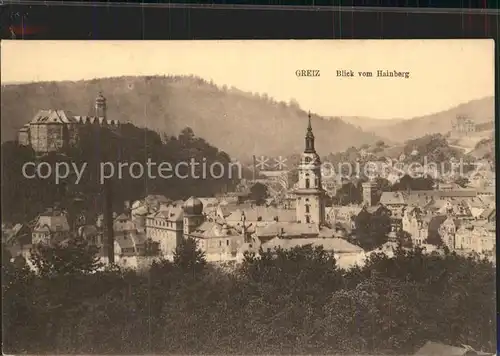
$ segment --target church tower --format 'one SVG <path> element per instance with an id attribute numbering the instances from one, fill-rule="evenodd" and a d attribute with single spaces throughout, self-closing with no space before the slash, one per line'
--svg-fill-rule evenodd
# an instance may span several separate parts
<path id="1" fill-rule="evenodd" d="M 308 123 L 307 132 L 305 138 L 305 149 L 302 155 L 298 170 L 298 188 L 295 192 L 297 197 L 296 204 L 296 213 L 297 221 L 301 223 L 312 223 L 318 225 L 324 224 L 325 220 L 325 210 L 324 191 L 322 187 L 321 176 L 321 163 L 319 155 L 316 153 L 314 145 L 314 137 L 311 124 L 311 117 L 309 112 L 308 119 Z"/>
<path id="2" fill-rule="evenodd" d="M 102 94 L 102 92 L 100 92 L 95 101 L 95 115 L 96 117 L 106 119 L 106 112 L 107 108 L 106 99 Z"/>

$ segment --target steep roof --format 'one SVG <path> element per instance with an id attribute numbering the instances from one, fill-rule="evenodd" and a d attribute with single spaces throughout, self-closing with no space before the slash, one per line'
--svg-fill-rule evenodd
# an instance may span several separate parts
<path id="1" fill-rule="evenodd" d="M 160 219 L 168 221 L 181 222 L 183 219 L 183 210 L 181 206 L 165 205 L 161 205 L 159 210 L 153 213 L 148 215 L 148 218 Z"/>
<path id="2" fill-rule="evenodd" d="M 252 205 L 250 204 L 242 204 L 228 203 L 224 204 L 220 203 L 219 207 L 222 213 L 225 218 L 228 217 L 234 212 L 238 210 L 248 209 L 252 207 Z"/>
<path id="3" fill-rule="evenodd" d="M 280 222 L 296 222 L 296 214 L 295 210 L 289 209 L 282 209 L 274 207 L 253 206 L 253 207 L 244 208 L 238 209 L 234 211 L 227 217 L 227 221 L 240 221 L 244 212 L 247 221 L 257 221 L 259 220 L 269 222 L 279 221 Z"/>
<path id="4" fill-rule="evenodd" d="M 38 112 L 30 122 L 30 124 L 66 124 L 77 123 L 77 120 L 69 112 L 62 110 L 39 110 Z"/>
<path id="5" fill-rule="evenodd" d="M 402 205 L 406 203 L 405 198 L 402 192 L 383 192 L 380 199 L 380 203 L 384 204 L 385 205 Z"/>
<path id="6" fill-rule="evenodd" d="M 274 222 L 263 226 L 257 226 L 255 230 L 255 234 L 260 238 L 273 237 L 277 236 L 281 236 L 290 238 L 297 237 L 309 236 L 310 237 L 319 235 L 319 227 L 315 224 L 307 224 L 288 222 Z"/>
<path id="7" fill-rule="evenodd" d="M 496 214 L 496 208 L 487 208 L 480 214 L 480 218 L 485 219 L 489 219 L 495 216 Z"/>
<path id="8" fill-rule="evenodd" d="M 216 222 L 203 222 L 201 225 L 194 229 L 194 231 L 189 235 L 199 238 L 207 239 L 212 238 L 225 237 L 238 236 L 241 234 L 237 230 L 224 224 L 219 224 Z"/>
<path id="9" fill-rule="evenodd" d="M 34 232 L 58 232 L 69 231 L 70 229 L 67 218 L 64 214 L 58 213 L 45 213 L 40 215 L 37 220 L 33 229 Z"/>

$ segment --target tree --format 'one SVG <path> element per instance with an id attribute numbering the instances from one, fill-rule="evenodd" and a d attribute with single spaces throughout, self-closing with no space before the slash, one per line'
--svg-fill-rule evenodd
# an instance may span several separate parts
<path id="1" fill-rule="evenodd" d="M 155 256 L 159 256 L 160 254 L 159 242 L 154 241 L 150 238 L 149 238 L 145 241 L 144 246 L 144 251 L 145 256 L 153 257 Z"/>
<path id="2" fill-rule="evenodd" d="M 292 98 L 291 98 L 289 102 L 290 107 L 296 109 L 300 109 L 300 105 L 296 99 Z"/>
<path id="3" fill-rule="evenodd" d="M 433 178 L 427 175 L 423 177 L 414 178 L 409 175 L 404 175 L 397 184 L 396 182 L 392 187 L 392 190 L 395 191 L 418 190 L 432 190 L 435 182 Z"/>
<path id="4" fill-rule="evenodd" d="M 358 204 L 362 202 L 362 184 L 355 184 L 351 182 L 346 183 L 342 185 L 342 186 L 336 193 L 336 199 L 341 205 Z"/>
<path id="5" fill-rule="evenodd" d="M 441 237 L 437 232 L 429 231 L 429 233 L 428 237 L 425 242 L 428 244 L 434 245 L 440 247 L 444 246 L 444 243 Z"/>
<path id="6" fill-rule="evenodd" d="M 55 243 L 50 245 L 42 244 L 35 245 L 31 252 L 30 260 L 39 274 L 43 276 L 70 275 L 77 274 L 86 274 L 96 272 L 103 266 L 98 255 L 98 248 L 90 244 L 85 240 L 79 237 L 71 237 L 63 241 Z"/>
<path id="7" fill-rule="evenodd" d="M 261 205 L 264 204 L 265 200 L 269 195 L 268 191 L 268 187 L 266 185 L 259 183 L 255 183 L 250 189 L 250 198 L 255 201 L 257 205 Z"/>
<path id="8" fill-rule="evenodd" d="M 468 178 L 467 177 L 459 176 L 455 181 L 456 184 L 463 188 L 467 187 L 469 183 L 470 183 Z"/>
<path id="9" fill-rule="evenodd" d="M 195 136 L 194 132 L 191 127 L 187 127 L 183 129 L 179 135 L 179 140 L 182 142 L 187 143 L 191 142 L 194 138 Z"/>
<path id="10" fill-rule="evenodd" d="M 174 266 L 175 266 L 186 272 L 190 272 L 195 275 L 202 271 L 205 267 L 206 263 L 205 253 L 198 248 L 196 239 L 189 237 L 180 241 L 174 252 Z"/>
<path id="11" fill-rule="evenodd" d="M 377 177 L 375 180 L 375 188 L 376 192 L 374 197 L 373 204 L 378 204 L 378 203 L 383 192 L 386 192 L 391 191 L 392 185 L 387 179 L 381 177 Z"/>
<path id="12" fill-rule="evenodd" d="M 382 245 L 388 241 L 388 235 L 391 230 L 391 224 L 390 217 L 384 213 L 376 213 L 372 214 L 364 209 L 355 217 L 356 234 L 356 238 L 359 245 L 366 250 L 371 250 Z"/>
<path id="13" fill-rule="evenodd" d="M 397 241 L 402 247 L 409 248 L 413 247 L 412 239 L 411 238 L 411 234 L 406 231 L 401 230 L 397 232 Z"/>

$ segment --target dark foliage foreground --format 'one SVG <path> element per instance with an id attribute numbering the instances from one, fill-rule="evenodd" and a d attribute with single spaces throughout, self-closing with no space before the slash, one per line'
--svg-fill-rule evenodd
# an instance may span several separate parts
<path id="1" fill-rule="evenodd" d="M 206 265 L 201 254 L 184 250 L 177 253 L 175 261 L 155 263 L 147 272 L 139 273 L 115 268 L 89 273 L 89 267 L 97 267 L 96 260 L 81 255 L 70 259 L 72 246 L 67 246 L 69 253 L 61 248 L 55 252 L 42 249 L 34 254 L 33 261 L 43 267 L 43 275 L 35 276 L 22 263 L 3 263 L 3 319 L 4 353 L 91 353 L 138 354 L 143 353 L 210 354 L 297 354 L 412 353 L 426 341 L 433 340 L 455 345 L 466 344 L 478 349 L 493 352 L 495 343 L 494 313 L 495 309 L 495 270 L 492 264 L 478 258 L 465 258 L 449 253 L 444 256 L 424 255 L 420 250 L 406 251 L 398 248 L 394 257 L 374 255 L 366 266 L 347 272 L 338 269 L 332 255 L 318 248 L 305 247 L 293 250 L 264 253 L 260 259 L 250 256 L 236 272 L 230 274 Z M 188 244 L 183 249 L 193 248 Z"/>

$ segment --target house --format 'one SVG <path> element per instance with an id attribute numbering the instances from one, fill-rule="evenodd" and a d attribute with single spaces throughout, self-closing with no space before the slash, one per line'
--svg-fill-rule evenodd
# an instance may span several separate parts
<path id="1" fill-rule="evenodd" d="M 223 219 L 225 219 L 229 216 L 235 211 L 244 209 L 253 208 L 254 204 L 244 203 L 243 204 L 237 203 L 233 203 L 221 202 L 217 207 L 215 214 L 217 216 Z"/>
<path id="2" fill-rule="evenodd" d="M 210 222 L 206 221 L 196 227 L 188 234 L 184 237 L 189 237 L 194 238 L 197 242 L 199 249 L 205 253 L 206 261 L 211 262 L 236 261 L 237 257 L 237 252 L 244 242 L 244 235 L 237 230 L 225 224 L 220 224 L 216 222 Z"/>
<path id="3" fill-rule="evenodd" d="M 464 199 L 476 197 L 478 195 L 475 189 L 453 189 L 449 190 L 430 190 L 383 192 L 380 199 L 380 203 L 392 210 L 402 208 L 403 206 L 410 205 L 422 206 L 429 203 L 433 200 L 441 199 L 460 198 Z"/>
<path id="4" fill-rule="evenodd" d="M 362 207 L 358 205 L 350 205 L 348 206 L 334 206 L 328 209 L 326 213 L 326 218 L 329 223 L 333 224 L 337 223 L 346 224 L 351 228 L 349 229 L 355 229 L 355 217 L 358 216 L 362 209 Z"/>
<path id="5" fill-rule="evenodd" d="M 458 219 L 473 219 L 473 216 L 470 210 L 469 206 L 465 200 L 452 199 L 445 202 L 437 212 L 438 214 L 443 215 L 450 215 Z"/>
<path id="6" fill-rule="evenodd" d="M 420 246 L 426 243 L 429 233 L 429 224 L 433 216 L 425 215 L 422 209 L 415 207 L 411 207 L 405 210 L 402 220 L 402 230 L 408 232 L 411 236 L 412 243 L 416 246 Z"/>
<path id="7" fill-rule="evenodd" d="M 204 210 L 202 211 L 205 213 L 207 209 L 208 210 L 218 206 L 219 204 L 219 199 L 215 197 L 199 197 L 201 198 L 197 198 L 203 203 Z"/>
<path id="8" fill-rule="evenodd" d="M 70 231 L 70 228 L 67 217 L 63 212 L 57 209 L 48 209 L 47 211 L 39 215 L 32 230 L 32 244 L 43 243 L 49 244 L 53 242 L 59 242 L 67 238 Z"/>
<path id="9" fill-rule="evenodd" d="M 486 209 L 479 215 L 479 219 L 486 220 L 489 222 L 496 223 L 496 208 L 492 207 Z"/>
<path id="10" fill-rule="evenodd" d="M 87 126 L 100 127 L 118 127 L 119 123 L 115 120 L 108 120 L 106 113 L 106 100 L 100 93 L 95 101 L 96 115 L 91 117 L 85 116 L 74 116 L 70 112 L 62 110 L 39 110 L 32 120 L 20 129 L 18 135 L 18 142 L 24 146 L 31 146 L 36 153 L 41 154 L 60 151 L 72 146 L 78 142 L 80 128 Z"/>
<path id="11" fill-rule="evenodd" d="M 438 232 L 443 242 L 449 249 L 454 250 L 456 247 L 456 232 L 464 222 L 449 215 L 442 223 L 439 227 Z"/>
<path id="12" fill-rule="evenodd" d="M 124 235 L 115 238 L 113 250 L 114 254 L 114 263 L 121 267 L 135 269 L 140 269 L 147 268 L 158 257 L 152 256 L 147 256 L 145 253 L 145 245 L 146 239 L 144 234 L 134 234 L 130 236 Z M 101 262 L 108 265 L 108 244 L 103 244 L 99 246 L 99 254 Z"/>
<path id="13" fill-rule="evenodd" d="M 161 206 L 160 210 L 147 216 L 146 223 L 146 236 L 153 241 L 158 242 L 161 253 L 166 259 L 172 259 L 175 250 L 183 236 L 183 210 L 181 206 L 177 205 L 171 205 L 167 206 Z"/>
<path id="14" fill-rule="evenodd" d="M 473 251 L 478 253 L 487 252 L 494 252 L 496 243 L 496 229 L 493 223 L 486 221 L 474 221 L 467 224 L 462 224 L 456 232 L 455 243 L 455 248 L 457 249 Z"/>
<path id="15" fill-rule="evenodd" d="M 407 195 L 402 192 L 396 192 L 398 191 L 394 192 L 383 192 L 380 198 L 379 202 L 392 211 L 390 212 L 396 213 L 402 211 L 403 207 L 407 205 Z"/>
<path id="16" fill-rule="evenodd" d="M 478 196 L 474 198 L 468 199 L 464 201 L 467 205 L 471 213 L 473 219 L 474 218 L 475 219 L 480 218 L 481 214 L 488 208 L 488 202 L 483 199 L 483 198 Z"/>

